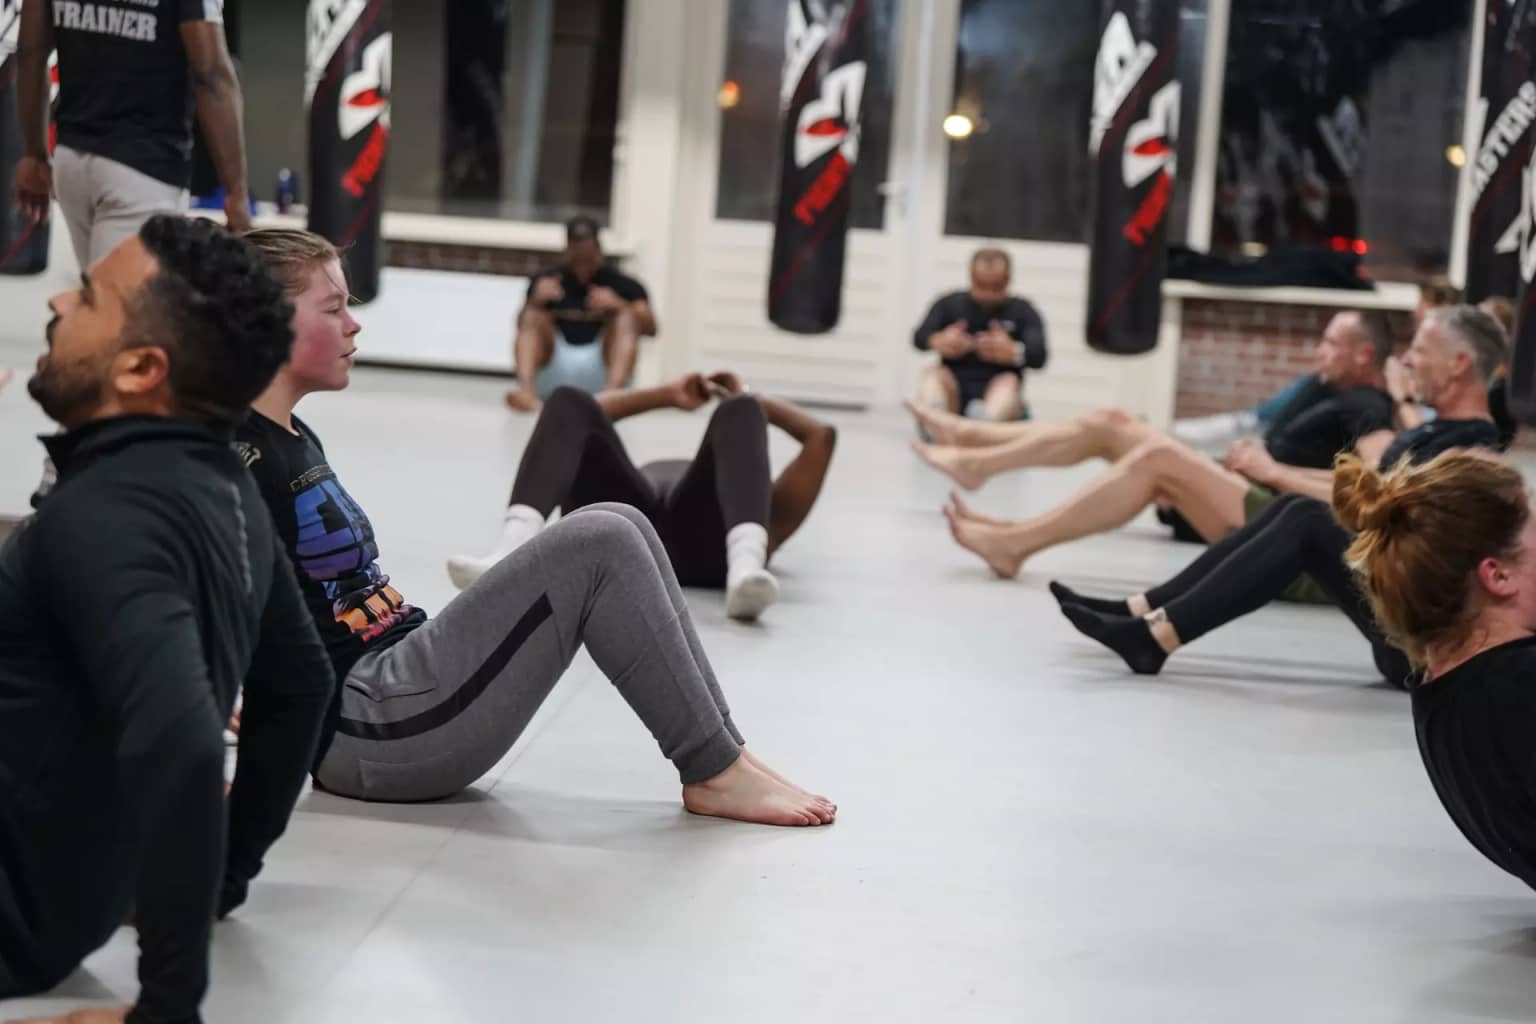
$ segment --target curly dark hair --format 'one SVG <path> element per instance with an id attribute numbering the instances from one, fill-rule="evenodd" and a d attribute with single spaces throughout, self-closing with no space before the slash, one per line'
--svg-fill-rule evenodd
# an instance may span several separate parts
<path id="1" fill-rule="evenodd" d="M 169 382 L 178 414 L 234 424 L 244 418 L 252 401 L 268 387 L 279 368 L 288 360 L 293 340 L 291 324 L 294 311 L 283 286 L 257 251 L 249 244 L 207 219 L 156 215 L 143 224 L 138 236 L 160 267 L 130 303 L 127 343 L 163 347 L 169 360 Z"/>

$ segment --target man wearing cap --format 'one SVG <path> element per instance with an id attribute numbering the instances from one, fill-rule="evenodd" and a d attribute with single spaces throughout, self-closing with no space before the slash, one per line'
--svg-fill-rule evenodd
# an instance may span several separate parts
<path id="1" fill-rule="evenodd" d="M 598 237 L 599 225 L 589 217 L 577 217 L 568 223 L 565 264 L 532 278 L 525 304 L 519 316 L 514 352 L 518 388 L 506 394 L 507 405 L 517 411 L 537 411 L 545 398 L 560 386 L 573 386 L 592 392 L 627 388 L 633 376 L 641 337 L 656 335 L 658 326 L 643 284 L 607 265 Z"/>

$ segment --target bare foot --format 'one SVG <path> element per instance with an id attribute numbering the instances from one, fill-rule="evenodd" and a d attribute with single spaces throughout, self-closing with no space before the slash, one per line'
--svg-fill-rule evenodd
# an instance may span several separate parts
<path id="1" fill-rule="evenodd" d="M 14 375 L 14 371 L 10 369 L 0 369 L 0 391 L 3 391 L 5 387 L 10 381 Z"/>
<path id="2" fill-rule="evenodd" d="M 835 820 L 835 810 L 822 809 L 813 799 L 780 781 L 757 767 L 747 757 L 742 757 L 718 775 L 704 782 L 683 787 L 683 805 L 691 813 L 761 824 L 800 827 L 830 824 Z"/>
<path id="3" fill-rule="evenodd" d="M 975 510 L 962 500 L 957 492 L 952 491 L 950 495 L 950 507 L 960 518 L 974 522 L 996 527 L 1004 527 L 1012 525 L 1010 521 L 984 514 Z"/>
<path id="4" fill-rule="evenodd" d="M 1017 577 L 1026 556 L 1017 552 L 1007 536 L 1006 528 L 961 518 L 954 509 L 946 506 L 945 513 L 953 537 L 958 544 L 982 558 L 999 578 L 1012 580 Z"/>
<path id="5" fill-rule="evenodd" d="M 521 412 L 539 412 L 542 404 L 535 395 L 524 390 L 514 390 L 507 393 L 505 397 L 506 403 L 511 410 Z"/>
<path id="6" fill-rule="evenodd" d="M 941 445 L 963 444 L 962 434 L 966 423 L 964 417 L 942 410 L 926 408 L 908 399 L 904 404 L 907 410 L 934 441 Z"/>
<path id="7" fill-rule="evenodd" d="M 976 467 L 974 455 L 966 449 L 913 442 L 911 446 L 913 451 L 929 465 L 947 475 L 962 489 L 973 492 L 978 489 L 986 482 L 987 476 Z"/>
<path id="8" fill-rule="evenodd" d="M 742 757 L 749 761 L 752 765 L 772 778 L 807 797 L 835 813 L 837 809 L 837 805 L 824 796 L 816 794 L 804 789 L 778 773 L 758 758 L 744 746 L 741 748 Z"/>

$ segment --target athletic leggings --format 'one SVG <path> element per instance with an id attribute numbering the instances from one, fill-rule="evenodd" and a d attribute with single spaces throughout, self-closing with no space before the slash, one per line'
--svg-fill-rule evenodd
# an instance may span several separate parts
<path id="1" fill-rule="evenodd" d="M 378 801 L 421 801 L 451 796 L 478 780 L 506 755 L 582 646 L 652 734 L 684 784 L 703 782 L 734 764 L 743 742 L 697 635 L 685 600 L 654 530 L 632 507 L 602 504 L 575 513 L 518 548 L 445 607 L 441 613 L 391 647 L 360 659 L 343 680 L 340 709 L 333 736 L 315 774 L 320 787 L 343 796 Z"/>
<path id="2" fill-rule="evenodd" d="M 1259 517 L 1214 544 L 1171 580 L 1145 593 L 1150 606 L 1163 609 L 1184 644 L 1276 600 L 1301 574 L 1310 575 L 1370 643 L 1376 666 L 1389 682 L 1406 688 L 1411 672 L 1407 657 L 1388 642 L 1375 619 L 1369 602 L 1343 559 L 1352 538 L 1325 503 L 1303 495 L 1284 495 L 1272 502 Z"/>
<path id="3" fill-rule="evenodd" d="M 530 506 L 547 517 L 558 507 L 567 512 L 601 502 L 617 502 L 637 508 L 656 528 L 682 585 L 719 588 L 725 585 L 727 571 L 725 539 L 731 529 L 745 522 L 767 526 L 772 494 L 766 418 L 759 402 L 748 395 L 723 400 L 713 414 L 693 462 L 662 462 L 636 468 L 608 417 L 590 393 L 561 387 L 546 401 L 518 470 L 509 504 Z"/>

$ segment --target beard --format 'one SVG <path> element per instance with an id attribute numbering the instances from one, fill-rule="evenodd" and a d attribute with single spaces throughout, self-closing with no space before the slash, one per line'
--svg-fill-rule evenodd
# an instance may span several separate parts
<path id="1" fill-rule="evenodd" d="M 99 402 L 100 386 L 81 366 L 69 366 L 58 364 L 49 359 L 44 361 L 28 382 L 27 389 L 29 394 L 49 418 L 67 429 L 80 425 Z"/>

